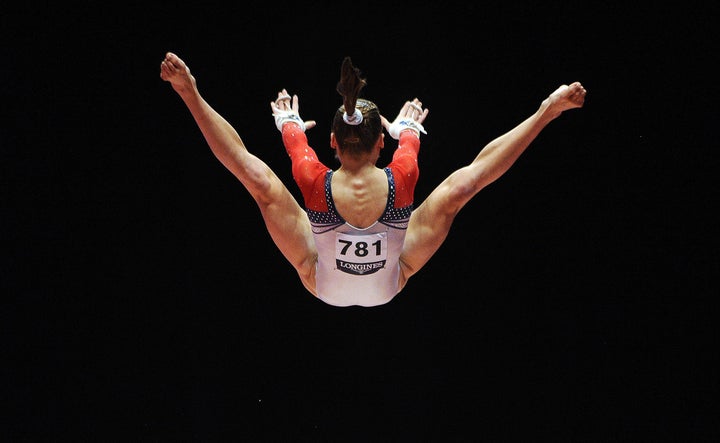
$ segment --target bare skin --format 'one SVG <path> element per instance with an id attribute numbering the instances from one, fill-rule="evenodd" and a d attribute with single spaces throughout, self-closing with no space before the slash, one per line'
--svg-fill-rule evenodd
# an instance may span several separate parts
<path id="1" fill-rule="evenodd" d="M 169 52 L 161 63 L 159 77 L 169 82 L 188 108 L 214 154 L 223 165 L 238 178 L 258 204 L 268 230 L 278 248 L 295 269 L 307 290 L 317 296 L 315 285 L 315 269 L 318 255 L 307 215 L 275 173 L 260 159 L 248 151 L 237 132 L 200 95 L 195 80 L 186 64 L 176 55 Z M 400 259 L 400 289 L 404 287 L 408 279 L 422 268 L 443 243 L 457 214 L 477 193 L 505 173 L 546 126 L 565 111 L 583 106 L 586 90 L 578 81 L 567 85 L 562 85 L 546 98 L 535 112 L 509 131 L 493 140 L 482 148 L 470 164 L 455 171 L 436 187 L 412 213 Z M 384 144 L 384 134 L 380 134 L 371 152 L 358 156 L 347 156 L 338 151 L 338 158 L 341 165 L 332 179 L 333 198 L 341 215 L 354 226 L 365 227 L 376 221 L 384 208 L 387 196 L 387 180 L 383 171 L 376 164 Z M 419 123 L 423 123 L 429 112 L 417 98 L 405 103 L 397 116 L 410 117 Z M 299 110 L 298 96 L 291 96 L 283 89 L 271 104 L 271 110 Z M 337 142 L 331 133 L 330 146 L 337 149 Z M 315 121 L 304 121 L 306 129 L 314 127 Z M 389 130 L 390 122 L 383 117 L 383 126 Z"/>
<path id="2" fill-rule="evenodd" d="M 215 156 L 246 188 L 258 205 L 270 235 L 281 252 L 296 270 L 304 286 L 315 295 L 315 264 L 317 260 L 317 252 L 307 216 L 288 189 L 271 169 L 261 159 L 250 153 L 234 128 L 202 98 L 197 88 L 196 81 L 186 64 L 173 53 L 168 53 L 161 64 L 160 77 L 169 82 L 188 108 Z"/>
<path id="3" fill-rule="evenodd" d="M 402 288 L 407 279 L 423 267 L 444 241 L 457 214 L 478 192 L 496 180 L 508 170 L 544 128 L 564 111 L 583 106 L 586 93 L 585 89 L 578 81 L 567 85 L 562 85 L 541 103 L 537 111 L 511 130 L 493 140 L 484 147 L 470 164 L 455 171 L 435 188 L 419 207 L 413 211 L 405 240 L 403 252 L 400 258 L 402 270 L 401 277 L 406 279 L 401 284 Z"/>

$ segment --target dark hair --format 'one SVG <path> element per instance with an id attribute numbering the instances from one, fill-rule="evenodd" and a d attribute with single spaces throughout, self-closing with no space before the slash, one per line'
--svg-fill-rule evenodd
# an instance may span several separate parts
<path id="1" fill-rule="evenodd" d="M 350 57 L 345 57 L 342 63 L 340 79 L 336 87 L 337 92 L 343 97 L 343 105 L 339 107 L 335 114 L 332 126 L 340 151 L 356 154 L 370 151 L 383 131 L 379 108 L 373 102 L 359 97 L 361 90 L 367 83 L 365 79 L 361 77 L 361 71 L 353 65 Z M 359 125 L 350 125 L 344 121 L 343 116 L 347 109 L 347 114 L 352 116 L 356 108 L 362 113 L 363 119 Z"/>

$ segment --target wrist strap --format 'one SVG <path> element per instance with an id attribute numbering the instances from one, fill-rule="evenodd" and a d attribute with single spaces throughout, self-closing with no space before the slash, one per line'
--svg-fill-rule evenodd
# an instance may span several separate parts
<path id="1" fill-rule="evenodd" d="M 388 132 L 394 139 L 398 139 L 401 132 L 407 129 L 415 131 L 418 137 L 420 133 L 427 134 L 427 133 L 422 125 L 416 121 L 408 118 L 409 119 L 402 119 L 394 121 L 390 126 Z"/>
<path id="2" fill-rule="evenodd" d="M 273 114 L 275 121 L 276 126 L 279 131 L 282 132 L 282 128 L 285 123 L 289 122 L 293 122 L 298 124 L 303 132 L 304 132 L 306 128 L 304 121 L 300 117 L 297 112 L 293 111 L 278 111 Z"/>

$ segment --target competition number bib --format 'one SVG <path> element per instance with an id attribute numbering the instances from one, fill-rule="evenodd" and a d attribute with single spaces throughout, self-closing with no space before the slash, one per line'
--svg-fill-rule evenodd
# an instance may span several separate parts
<path id="1" fill-rule="evenodd" d="M 379 233 L 360 235 L 352 235 L 341 233 L 336 233 L 335 251 L 336 265 L 338 270 L 351 274 L 358 275 L 366 275 L 376 272 L 384 267 L 387 259 L 387 232 L 381 232 Z"/>

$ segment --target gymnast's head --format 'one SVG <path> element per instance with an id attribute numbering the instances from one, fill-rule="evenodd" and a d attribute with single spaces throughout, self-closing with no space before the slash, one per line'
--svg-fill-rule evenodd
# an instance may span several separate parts
<path id="1" fill-rule="evenodd" d="M 355 157 L 372 151 L 377 144 L 382 141 L 383 129 L 380 111 L 376 104 L 368 100 L 359 97 L 361 91 L 367 83 L 361 76 L 360 70 L 353 65 L 350 57 L 345 57 L 342 63 L 340 79 L 336 87 L 337 92 L 343 97 L 343 103 L 337 110 L 333 119 L 331 145 L 342 153 Z"/>

